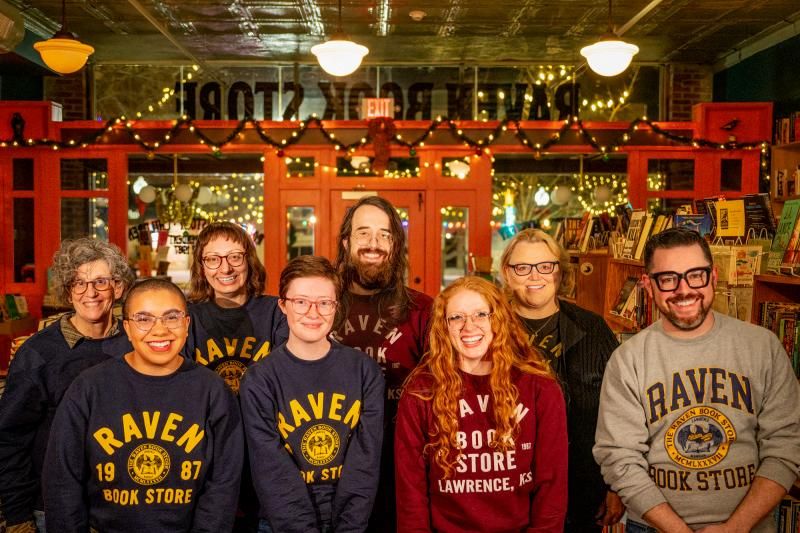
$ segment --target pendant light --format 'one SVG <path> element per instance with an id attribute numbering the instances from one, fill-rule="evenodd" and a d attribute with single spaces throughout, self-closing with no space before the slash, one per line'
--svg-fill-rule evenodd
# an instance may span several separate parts
<path id="1" fill-rule="evenodd" d="M 34 47 L 40 54 L 45 64 L 52 70 L 61 74 L 71 74 L 81 69 L 86 63 L 89 55 L 94 54 L 94 48 L 78 41 L 74 35 L 66 29 L 66 17 L 65 0 L 62 0 L 62 18 L 60 30 L 50 39 L 34 43 Z"/>
<path id="2" fill-rule="evenodd" d="M 320 66 L 325 72 L 334 76 L 345 76 L 351 74 L 359 67 L 364 56 L 369 52 L 368 48 L 352 41 L 342 31 L 341 17 L 342 5 L 341 0 L 338 1 L 338 23 L 336 32 L 325 42 L 312 47 L 311 52 L 316 56 Z"/>
<path id="3" fill-rule="evenodd" d="M 628 68 L 634 55 L 639 52 L 639 48 L 635 45 L 623 41 L 614 34 L 612 23 L 612 0 L 608 0 L 608 33 L 595 44 L 581 48 L 580 53 L 586 58 L 591 70 L 600 75 L 609 77 L 618 75 Z"/>

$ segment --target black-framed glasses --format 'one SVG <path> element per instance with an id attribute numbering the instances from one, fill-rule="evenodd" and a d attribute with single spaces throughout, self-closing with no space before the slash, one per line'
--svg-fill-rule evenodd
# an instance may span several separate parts
<path id="1" fill-rule="evenodd" d="M 446 320 L 449 327 L 455 329 L 459 330 L 464 328 L 468 320 L 471 320 L 474 325 L 481 328 L 489 325 L 492 314 L 490 311 L 479 311 L 472 314 L 456 313 L 447 316 Z"/>
<path id="2" fill-rule="evenodd" d="M 508 267 L 512 269 L 517 276 L 529 276 L 534 267 L 538 273 L 546 275 L 554 273 L 558 270 L 559 262 L 557 261 L 547 261 L 534 264 L 527 263 L 509 264 Z"/>
<path id="3" fill-rule="evenodd" d="M 123 318 L 132 323 L 140 330 L 144 332 L 148 332 L 155 326 L 156 322 L 160 320 L 165 327 L 172 330 L 179 329 L 185 325 L 186 312 L 181 311 L 177 311 L 167 313 L 161 316 L 156 317 L 148 313 L 137 313 Z"/>
<path id="4" fill-rule="evenodd" d="M 375 233 L 368 229 L 361 229 L 353 233 L 353 239 L 359 246 L 369 245 L 373 237 L 379 245 L 390 245 L 393 239 L 392 234 L 388 231 L 384 230 L 380 230 Z"/>
<path id="5" fill-rule="evenodd" d="M 76 294 L 81 294 L 85 293 L 90 285 L 93 286 L 94 290 L 100 292 L 104 292 L 115 288 L 116 280 L 113 278 L 102 277 L 90 280 L 75 279 L 70 285 L 71 291 Z"/>
<path id="6" fill-rule="evenodd" d="M 709 284 L 711 277 L 712 267 L 708 266 L 689 269 L 683 273 L 671 271 L 666 271 L 649 274 L 648 277 L 654 281 L 658 289 L 663 292 L 673 292 L 677 290 L 680 284 L 681 279 L 685 280 L 689 288 L 696 289 L 704 288 Z"/>
<path id="7" fill-rule="evenodd" d="M 316 306 L 317 312 L 323 316 L 328 316 L 334 313 L 338 304 L 337 301 L 328 299 L 312 300 L 305 298 L 284 298 L 284 301 L 290 302 L 293 311 L 301 315 L 304 315 L 309 312 L 312 306 Z"/>
<path id="8" fill-rule="evenodd" d="M 214 270 L 218 269 L 222 264 L 223 259 L 232 267 L 237 267 L 243 265 L 245 258 L 245 252 L 231 252 L 225 255 L 210 254 L 203 256 L 202 261 L 204 266 L 209 269 Z"/>

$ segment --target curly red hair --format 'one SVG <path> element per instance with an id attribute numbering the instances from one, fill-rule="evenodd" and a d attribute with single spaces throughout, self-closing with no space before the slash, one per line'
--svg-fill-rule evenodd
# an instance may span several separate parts
<path id="1" fill-rule="evenodd" d="M 458 428 L 458 402 L 464 393 L 457 355 L 449 336 L 446 320 L 446 309 L 450 298 L 463 291 L 472 291 L 480 295 L 490 307 L 493 338 L 486 357 L 492 364 L 489 380 L 494 414 L 495 440 L 489 445 L 499 450 L 511 448 L 519 429 L 515 414 L 519 392 L 512 381 L 514 371 L 554 378 L 549 366 L 538 351 L 527 343 L 528 337 L 503 294 L 495 285 L 479 277 L 463 277 L 452 283 L 435 298 L 430 321 L 429 348 L 421 362 L 409 376 L 407 383 L 415 381 L 417 385 L 411 385 L 403 391 L 431 403 L 434 419 L 430 432 L 431 441 L 425 446 L 425 453 L 444 471 L 445 477 L 450 477 L 458 458 L 457 432 Z"/>

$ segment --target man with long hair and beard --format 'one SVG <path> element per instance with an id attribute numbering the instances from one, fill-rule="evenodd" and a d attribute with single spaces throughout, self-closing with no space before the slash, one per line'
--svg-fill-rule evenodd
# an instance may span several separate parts
<path id="1" fill-rule="evenodd" d="M 762 533 L 775 530 L 770 514 L 795 481 L 800 461 L 800 389 L 780 340 L 770 331 L 711 310 L 718 276 L 708 244 L 696 231 L 674 227 L 649 238 L 645 248 L 642 284 L 662 317 L 616 349 L 607 365 L 602 385 L 594 453 L 606 482 L 618 493 L 629 510 L 626 529 L 629 533 L 743 531 Z"/>
<path id="2" fill-rule="evenodd" d="M 405 286 L 405 280 L 408 263 L 406 237 L 400 218 L 390 202 L 377 196 L 369 196 L 361 199 L 347 211 L 340 227 L 338 251 L 335 266 L 342 279 L 344 291 L 341 299 L 342 319 L 331 335 L 341 343 L 363 351 L 379 363 L 384 373 L 386 384 L 383 450 L 381 464 L 381 477 L 376 500 L 369 527 L 369 531 L 390 532 L 396 529 L 394 478 L 394 457 L 392 447 L 394 439 L 394 421 L 403 382 L 420 360 L 425 350 L 426 336 L 432 301 L 431 297 Z"/>

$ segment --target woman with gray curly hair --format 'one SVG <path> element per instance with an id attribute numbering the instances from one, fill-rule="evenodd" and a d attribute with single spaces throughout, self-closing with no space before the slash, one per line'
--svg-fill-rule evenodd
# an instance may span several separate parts
<path id="1" fill-rule="evenodd" d="M 0 401 L 0 508 L 6 519 L 9 533 L 45 531 L 42 497 L 40 483 L 43 460 L 53 415 L 67 388 L 82 371 L 112 357 L 120 357 L 131 350 L 131 346 L 119 322 L 112 314 L 113 303 L 121 298 L 133 281 L 134 276 L 119 248 L 109 243 L 85 237 L 63 242 L 54 257 L 52 268 L 57 294 L 64 303 L 72 306 L 73 310 L 25 341 L 11 363 L 4 393 Z"/>

